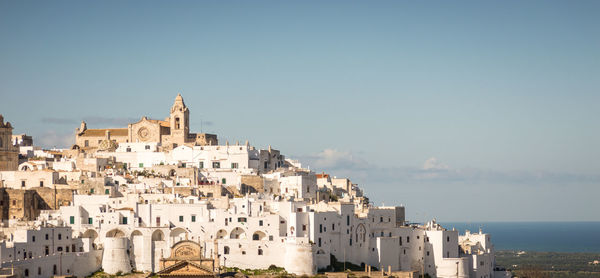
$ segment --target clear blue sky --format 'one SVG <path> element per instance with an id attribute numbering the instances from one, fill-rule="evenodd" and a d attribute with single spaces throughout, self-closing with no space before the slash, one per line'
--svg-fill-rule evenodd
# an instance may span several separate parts
<path id="1" fill-rule="evenodd" d="M 223 141 L 249 140 L 254 146 L 279 148 L 289 157 L 301 159 L 314 170 L 325 170 L 337 176 L 349 176 L 361 185 L 376 204 L 406 204 L 409 218 L 420 221 L 436 216 L 441 221 L 522 220 L 600 220 L 600 108 L 600 2 L 596 1 L 297 1 L 4 1 L 0 1 L 0 111 L 15 127 L 15 132 L 34 135 L 35 142 L 46 147 L 68 145 L 80 120 L 85 118 L 90 128 L 121 126 L 142 116 L 165 118 L 177 92 L 181 92 L 191 111 L 192 131 L 202 130 L 218 134 Z"/>

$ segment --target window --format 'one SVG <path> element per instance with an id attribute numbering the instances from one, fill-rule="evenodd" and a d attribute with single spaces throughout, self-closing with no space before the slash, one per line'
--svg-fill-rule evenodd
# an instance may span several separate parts
<path id="1" fill-rule="evenodd" d="M 269 241 L 273 241 L 273 237 L 271 234 L 269 237 Z"/>
<path id="2" fill-rule="evenodd" d="M 380 222 L 383 222 L 383 217 L 380 217 Z"/>
<path id="3" fill-rule="evenodd" d="M 259 248 L 258 251 L 258 255 L 263 255 L 263 250 Z"/>
<path id="4" fill-rule="evenodd" d="M 263 226 L 263 220 L 259 220 L 259 226 Z"/>
<path id="5" fill-rule="evenodd" d="M 212 164 L 212 168 L 218 168 L 216 169 L 220 168 L 220 162 L 213 162 Z"/>
<path id="6" fill-rule="evenodd" d="M 58 248 L 57 246 L 57 252 L 62 252 L 63 250 L 63 248 L 59 246 Z"/>
<path id="7" fill-rule="evenodd" d="M 244 223 L 248 221 L 247 220 L 245 217 L 239 217 L 238 220 L 238 222 Z"/>
<path id="8" fill-rule="evenodd" d="M 184 216 L 180 215 L 182 216 L 179 216 L 179 222 L 183 222 L 184 220 Z"/>
<path id="9" fill-rule="evenodd" d="M 399 246 L 402 246 L 402 237 L 399 237 Z"/>
<path id="10" fill-rule="evenodd" d="M 192 215 L 191 218 L 191 222 L 196 222 L 196 215 Z"/>
<path id="11" fill-rule="evenodd" d="M 335 225 L 336 224 L 332 223 L 332 231 L 335 231 Z"/>
<path id="12" fill-rule="evenodd" d="M 144 164 L 143 163 L 139 163 L 139 168 L 143 168 L 144 166 Z"/>
<path id="13" fill-rule="evenodd" d="M 302 231 L 306 231 L 306 227 L 307 228 L 305 223 L 304 225 L 303 223 L 302 227 Z"/>
<path id="14" fill-rule="evenodd" d="M 32 236 L 32 242 L 35 242 L 36 238 L 35 236 Z"/>
<path id="15" fill-rule="evenodd" d="M 105 194 L 108 195 L 110 194 L 110 189 L 105 189 Z"/>
<path id="16" fill-rule="evenodd" d="M 226 178 L 222 178 L 221 184 L 222 183 L 224 186 L 226 183 Z"/>
<path id="17" fill-rule="evenodd" d="M 180 129 L 180 119 L 181 118 L 177 117 L 175 119 L 175 129 Z"/>
<path id="18" fill-rule="evenodd" d="M 321 247 L 321 238 L 318 238 L 318 246 Z"/>
<path id="19" fill-rule="evenodd" d="M 447 242 L 451 241 L 450 240 L 449 236 L 447 236 Z"/>
<path id="20" fill-rule="evenodd" d="M 29 276 L 29 271 L 30 270 L 26 269 L 24 271 L 24 276 L 27 277 Z"/>
<path id="21" fill-rule="evenodd" d="M 49 254 L 49 246 L 45 246 L 45 255 L 48 256 Z"/>
<path id="22" fill-rule="evenodd" d="M 430 254 L 429 250 L 428 252 L 427 250 L 426 255 L 429 256 Z"/>
<path id="23" fill-rule="evenodd" d="M 156 217 L 156 225 L 159 226 L 160 226 L 161 220 L 160 222 L 160 217 Z"/>
<path id="24" fill-rule="evenodd" d="M 123 217 L 122 220 L 122 224 L 126 225 L 127 223 L 127 219 L 128 221 L 127 217 Z"/>
<path id="25" fill-rule="evenodd" d="M 57 273 L 57 266 L 55 265 L 53 265 L 53 274 L 56 275 Z"/>
<path id="26" fill-rule="evenodd" d="M 349 227 L 350 223 L 350 217 L 351 216 L 347 215 L 347 224 Z"/>
<path id="27" fill-rule="evenodd" d="M 89 140 L 85 140 L 84 143 L 84 147 L 89 147 Z"/>
<path id="28" fill-rule="evenodd" d="M 232 169 L 236 169 L 239 168 L 239 164 L 237 163 L 231 163 L 231 167 Z"/>
<path id="29" fill-rule="evenodd" d="M 94 193 L 94 189 L 92 189 L 94 188 L 90 189 L 90 193 L 93 194 Z"/>
<path id="30" fill-rule="evenodd" d="M 42 275 L 42 272 L 41 267 L 38 267 L 38 275 Z"/>
<path id="31" fill-rule="evenodd" d="M 75 224 L 75 217 L 74 216 L 70 216 L 70 224 Z"/>
<path id="32" fill-rule="evenodd" d="M 44 182 L 42 181 L 40 181 L 39 184 L 40 187 L 43 187 L 44 186 Z"/>
<path id="33" fill-rule="evenodd" d="M 319 226 L 319 233 L 322 233 L 323 232 L 323 228 L 321 223 Z"/>
<path id="34" fill-rule="evenodd" d="M 145 150 L 150 150 L 150 146 L 149 145 L 145 145 Z"/>
<path id="35" fill-rule="evenodd" d="M 224 246 L 223 254 L 224 253 L 225 254 L 229 254 L 230 249 L 229 248 L 228 246 Z"/>
<path id="36" fill-rule="evenodd" d="M 58 235 L 58 240 L 61 240 L 62 239 L 62 235 L 60 232 Z"/>
<path id="37" fill-rule="evenodd" d="M 126 150 L 126 152 L 131 152 L 131 148 L 129 147 L 127 147 Z"/>
<path id="38" fill-rule="evenodd" d="M 21 181 L 21 186 L 24 187 L 26 186 L 26 182 L 25 181 Z"/>
<path id="39" fill-rule="evenodd" d="M 49 240 L 49 234 L 46 233 L 45 236 L 45 240 Z M 73 218 L 74 220 L 74 217 Z"/>
<path id="40" fill-rule="evenodd" d="M 204 162 L 202 161 L 200 162 L 199 163 L 199 168 L 202 169 L 204 168 Z"/>
<path id="41" fill-rule="evenodd" d="M 409 243 L 410 242 L 410 238 L 408 235 L 407 238 L 406 242 Z"/>
<path id="42" fill-rule="evenodd" d="M 447 251 L 446 257 L 449 258 L 449 251 Z"/>

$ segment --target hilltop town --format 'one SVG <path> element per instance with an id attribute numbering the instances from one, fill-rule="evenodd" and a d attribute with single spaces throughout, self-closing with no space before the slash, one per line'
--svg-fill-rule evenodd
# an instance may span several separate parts
<path id="1" fill-rule="evenodd" d="M 1 274 L 10 277 L 86 276 L 101 269 L 108 274 L 142 272 L 160 277 L 215 277 L 227 269 L 267 269 L 274 266 L 296 275 L 313 275 L 323 272 L 341 271 L 335 265 L 343 262 L 344 268 L 362 271 L 369 276 L 416 277 L 423 274 L 433 277 L 473 277 L 482 278 L 505 277 L 510 274 L 496 267 L 494 249 L 489 235 L 481 232 L 460 235 L 458 231 L 446 229 L 433 220 L 424 224 L 410 224 L 405 217 L 405 206 L 373 206 L 364 191 L 348 177 L 336 177 L 331 174 L 307 169 L 298 161 L 286 157 L 282 151 L 270 147 L 262 149 L 245 142 L 219 142 L 217 135 L 190 132 L 190 109 L 178 94 L 165 119 L 154 119 L 145 117 L 124 127 L 94 129 L 82 121 L 77 130 L 71 148 L 48 150 L 35 146 L 33 138 L 24 134 L 13 135 L 13 126 L 0 115 L 0 239 Z"/>

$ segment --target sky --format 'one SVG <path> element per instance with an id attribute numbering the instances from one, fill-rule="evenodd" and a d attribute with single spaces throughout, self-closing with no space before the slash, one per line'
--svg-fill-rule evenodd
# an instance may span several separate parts
<path id="1" fill-rule="evenodd" d="M 405 205 L 409 221 L 472 221 L 600 221 L 600 91 L 600 1 L 48 1 L 0 1 L 0 112 L 15 128 L 14 133 L 33 134 L 35 144 L 45 147 L 67 147 L 74 143 L 74 131 L 84 119 L 90 128 L 122 127 L 145 116 L 157 119 L 166 118 L 175 97 L 180 91 L 190 111 L 191 130 L 218 134 L 221 143 L 250 140 L 250 144 L 263 149 L 270 145 L 315 171 L 349 178 L 363 188 L 374 205 Z"/>

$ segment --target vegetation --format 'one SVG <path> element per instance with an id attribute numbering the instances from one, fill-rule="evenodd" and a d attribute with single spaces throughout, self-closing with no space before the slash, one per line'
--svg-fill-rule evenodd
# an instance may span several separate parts
<path id="1" fill-rule="evenodd" d="M 330 255 L 330 265 L 329 267 L 324 269 L 320 269 L 319 272 L 323 272 L 328 271 L 333 272 L 354 271 L 364 271 L 365 269 L 364 263 L 363 265 L 358 265 L 348 262 L 342 262 L 338 261 L 336 257 L 334 255 Z M 375 267 L 371 267 L 372 272 L 373 271 L 377 271 L 379 270 Z"/>
<path id="2" fill-rule="evenodd" d="M 120 272 L 119 272 L 114 275 L 108 274 L 106 273 L 101 269 L 97 271 L 86 277 L 89 278 L 113 278 L 122 276 L 124 275 Z"/>
<path id="3" fill-rule="evenodd" d="M 496 251 L 496 261 L 497 265 L 502 266 L 512 271 L 517 277 L 532 278 L 583 278 L 600 277 L 600 264 L 593 264 L 594 261 L 600 260 L 600 254 L 596 253 L 569 253 L 547 252 L 530 252 L 508 251 Z"/>
<path id="4" fill-rule="evenodd" d="M 222 269 L 226 272 L 239 272 L 249 276 L 252 275 L 273 275 L 279 277 L 286 277 L 291 276 L 286 272 L 284 268 L 275 266 L 276 265 L 270 265 L 268 269 L 240 269 L 236 267 L 225 267 Z"/>

